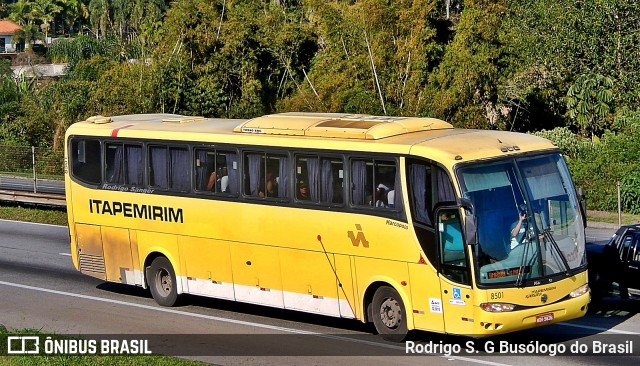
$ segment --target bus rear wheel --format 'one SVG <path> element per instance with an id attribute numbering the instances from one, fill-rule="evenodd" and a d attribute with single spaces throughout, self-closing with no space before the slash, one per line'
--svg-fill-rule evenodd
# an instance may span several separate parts
<path id="1" fill-rule="evenodd" d="M 404 304 L 398 292 L 390 286 L 382 286 L 375 291 L 372 302 L 372 309 L 371 313 L 376 330 L 381 337 L 386 340 L 396 342 L 401 342 L 406 336 L 408 332 L 406 312 Z"/>
<path id="2" fill-rule="evenodd" d="M 178 299 L 176 278 L 174 270 L 169 260 L 164 257 L 157 257 L 147 269 L 147 279 L 151 293 L 154 299 L 159 305 L 169 307 L 175 305 Z"/>

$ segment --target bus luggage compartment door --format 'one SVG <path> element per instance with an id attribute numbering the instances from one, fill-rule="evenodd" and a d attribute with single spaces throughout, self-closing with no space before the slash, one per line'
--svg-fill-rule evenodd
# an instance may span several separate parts
<path id="1" fill-rule="evenodd" d="M 101 227 L 104 257 L 106 273 L 106 280 L 113 282 L 135 284 L 133 273 L 133 265 L 130 240 L 129 235 L 129 230 L 120 228 L 108 227 Z"/>
<path id="2" fill-rule="evenodd" d="M 99 226 L 82 224 L 76 224 L 76 230 L 79 264 L 78 269 L 81 273 L 104 280 L 106 280 L 106 275 L 103 248 L 101 232 L 101 227 Z"/>

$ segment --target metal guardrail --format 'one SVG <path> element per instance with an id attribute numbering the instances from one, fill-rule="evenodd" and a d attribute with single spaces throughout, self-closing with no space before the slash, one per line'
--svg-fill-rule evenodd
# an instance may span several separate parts
<path id="1" fill-rule="evenodd" d="M 54 151 L 54 149 L 23 146 L 0 145 L 0 201 L 6 201 L 35 204 L 40 204 L 58 206 L 66 206 L 64 192 L 63 155 L 61 151 Z"/>
<path id="2" fill-rule="evenodd" d="M 31 204 L 53 206 L 62 207 L 66 207 L 65 195 L 56 194 L 38 193 L 15 191 L 0 190 L 0 201 L 6 201 L 20 203 L 26 203 Z"/>

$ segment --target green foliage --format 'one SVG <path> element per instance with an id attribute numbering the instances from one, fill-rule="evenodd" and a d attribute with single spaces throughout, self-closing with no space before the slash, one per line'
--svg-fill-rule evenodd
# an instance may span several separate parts
<path id="1" fill-rule="evenodd" d="M 575 1 L 569 0 L 543 0 L 539 1 L 511 0 L 507 10 L 501 37 L 510 53 L 509 67 L 512 75 L 506 83 L 503 96 L 520 107 L 519 124 L 531 129 L 538 129 L 551 120 L 555 125 L 544 128 L 578 123 L 567 115 L 565 96 L 570 87 L 584 74 L 601 75 L 616 82 L 610 87 L 603 87 L 612 93 L 612 102 L 605 102 L 613 113 L 622 108 L 637 109 L 640 97 L 640 60 L 637 56 L 640 44 L 637 26 L 640 22 L 640 2 L 621 0 L 602 1 L 598 0 Z M 602 134 L 611 120 L 598 117 L 590 122 L 587 116 L 582 125 L 595 125 L 596 129 L 586 133 Z M 588 116 L 594 116 L 592 111 Z"/>
<path id="2" fill-rule="evenodd" d="M 640 162 L 637 157 L 640 153 L 640 131 L 626 134 L 615 134 L 607 131 L 598 142 L 589 143 L 585 142 L 581 149 L 578 158 L 569 160 L 568 164 L 576 186 L 583 187 L 587 192 L 589 208 L 615 211 L 617 207 L 617 197 L 616 182 L 628 181 L 631 185 L 629 189 L 633 191 L 634 174 L 640 170 Z M 632 207 L 628 203 L 625 207 Z M 622 186 L 622 190 L 627 189 Z"/>
<path id="3" fill-rule="evenodd" d="M 567 114 L 576 124 L 581 130 L 584 136 L 590 134 L 592 137 L 597 132 L 604 130 L 603 121 L 610 113 L 613 100 L 613 93 L 612 89 L 614 84 L 610 78 L 597 74 L 583 74 L 577 78 L 575 82 L 568 88 L 566 101 L 567 105 Z"/>
<path id="4" fill-rule="evenodd" d="M 9 143 L 18 145 L 35 146 L 52 146 L 53 138 L 54 123 L 52 117 L 46 109 L 42 108 L 38 95 L 30 93 L 22 97 L 20 101 L 20 113 L 10 121 L 0 126 L 0 137 L 1 135 L 4 143 Z"/>
<path id="5" fill-rule="evenodd" d="M 119 63 L 102 74 L 98 80 L 92 85 L 90 94 L 86 104 L 91 107 L 87 108 L 90 115 L 114 115 L 144 113 L 150 113 L 156 111 L 157 107 L 154 103 L 157 98 L 157 86 L 154 82 L 154 70 L 143 63 Z"/>
<path id="6" fill-rule="evenodd" d="M 561 150 L 565 156 L 573 159 L 578 158 L 582 152 L 587 150 L 591 147 L 591 142 L 587 140 L 581 140 L 566 127 L 558 127 L 551 130 L 543 130 L 535 133 L 535 135 L 545 138 L 555 143 Z"/>
<path id="7" fill-rule="evenodd" d="M 348 112 L 404 115 L 415 115 L 421 113 L 425 99 L 424 90 L 430 71 L 435 67 L 444 47 L 437 38 L 437 1 L 402 1 L 392 2 L 377 0 L 369 0 L 354 2 L 328 2 L 317 0 L 304 1 L 306 18 L 313 27 L 318 39 L 318 49 L 310 66 L 286 69 L 283 81 L 287 83 L 289 76 L 294 80 L 293 93 L 278 104 L 279 109 L 288 110 Z"/>
<path id="8" fill-rule="evenodd" d="M 498 36 L 505 8 L 505 1 L 485 0 L 465 1 L 465 8 L 455 29 L 455 39 L 446 47 L 444 57 L 437 70 L 430 78 L 431 83 L 427 86 L 427 114 L 448 120 L 461 127 L 487 128 L 505 128 L 510 108 L 499 104 L 498 95 L 498 88 L 504 76 L 501 64 L 504 57 L 503 47 Z"/>
<path id="9" fill-rule="evenodd" d="M 124 40 L 118 37 L 114 34 L 109 34 L 104 37 L 98 38 L 82 35 L 76 37 L 71 39 L 63 39 L 56 42 L 49 47 L 48 55 L 51 60 L 56 63 L 69 63 L 69 67 L 72 68 L 79 62 L 83 60 L 87 60 L 95 56 L 101 56 L 114 61 L 123 61 L 136 58 L 142 55 L 141 45 L 134 41 Z"/>
<path id="10" fill-rule="evenodd" d="M 640 214 L 640 172 L 634 171 L 629 173 L 621 180 L 621 201 L 622 211 L 633 214 Z"/>

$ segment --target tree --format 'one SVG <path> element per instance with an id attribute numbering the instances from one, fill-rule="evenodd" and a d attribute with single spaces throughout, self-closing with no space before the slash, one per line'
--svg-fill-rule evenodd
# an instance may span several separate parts
<path id="1" fill-rule="evenodd" d="M 567 113 L 571 120 L 579 127 L 582 132 L 583 136 L 589 136 L 594 137 L 597 132 L 604 131 L 605 127 L 604 118 L 610 114 L 613 97 L 613 80 L 600 74 L 582 74 L 571 86 L 568 91 L 566 100 L 567 108 Z"/>
<path id="2" fill-rule="evenodd" d="M 279 109 L 290 110 L 328 111 L 356 113 L 416 115 L 424 102 L 424 90 L 429 74 L 441 56 L 443 48 L 438 39 L 436 24 L 439 13 L 437 1 L 395 1 L 367 0 L 356 2 L 329 2 L 313 0 L 305 2 L 305 15 L 317 35 L 319 48 L 308 68 L 304 67 L 291 74 L 295 84 L 293 95 L 279 104 Z"/>
<path id="3" fill-rule="evenodd" d="M 68 32 L 71 33 L 74 31 L 74 27 L 84 20 L 89 18 L 89 11 L 87 6 L 83 0 L 61 0 L 60 2 L 63 9 L 62 13 L 64 25 L 65 23 L 68 28 Z"/>
<path id="4" fill-rule="evenodd" d="M 90 16 L 90 21 L 96 37 L 100 35 L 105 35 L 111 27 L 111 20 L 110 16 L 111 6 L 109 0 L 90 0 L 88 8 Z"/>
<path id="5" fill-rule="evenodd" d="M 612 113 L 625 108 L 632 110 L 640 108 L 640 75 L 637 71 L 640 67 L 638 34 L 637 29 L 640 22 L 640 2 L 620 0 L 603 1 L 595 0 L 574 1 L 566 0 L 544 0 L 532 2 L 525 0 L 510 0 L 501 31 L 501 38 L 509 51 L 510 58 L 507 65 L 510 75 L 504 85 L 503 96 L 507 96 L 526 111 L 521 117 L 521 125 L 528 125 L 532 129 L 540 128 L 540 124 L 550 120 L 557 126 L 571 124 L 564 100 L 568 90 L 581 75 L 593 73 L 616 80 L 612 88 L 613 101 L 610 105 Z"/>
<path id="6" fill-rule="evenodd" d="M 47 40 L 51 24 L 57 14 L 61 12 L 64 9 L 59 5 L 58 5 L 56 0 L 36 0 L 33 4 L 33 10 L 35 14 L 36 19 L 42 22 L 41 27 L 44 33 L 45 40 Z"/>
<path id="7" fill-rule="evenodd" d="M 504 128 L 511 109 L 507 106 L 499 103 L 498 90 L 504 77 L 502 66 L 505 56 L 504 47 L 497 34 L 502 24 L 502 19 L 505 8 L 505 1 L 479 0 L 468 0 L 455 28 L 455 39 L 446 47 L 444 57 L 437 69 L 430 77 L 426 93 L 426 107 L 424 111 L 428 114 L 448 120 L 459 126 L 481 128 Z"/>

